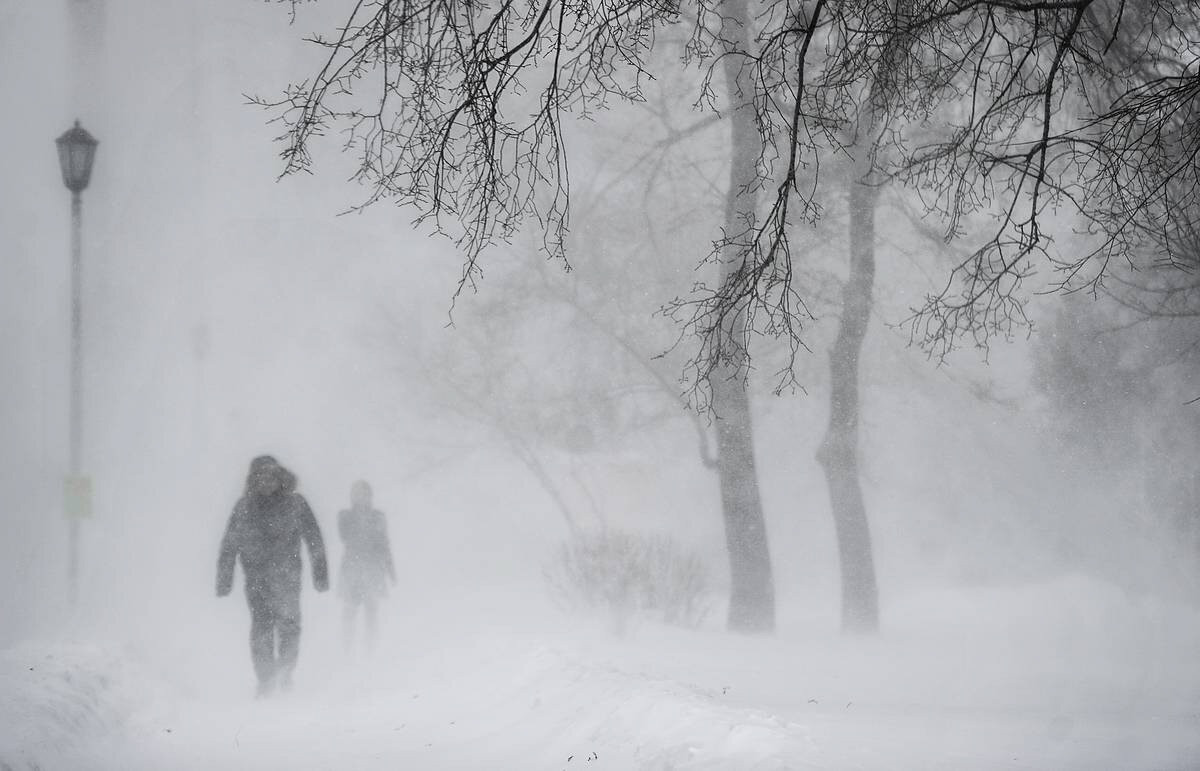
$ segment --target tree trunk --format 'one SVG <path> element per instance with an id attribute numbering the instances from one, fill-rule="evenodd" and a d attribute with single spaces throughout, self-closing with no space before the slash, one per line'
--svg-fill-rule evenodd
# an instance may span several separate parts
<path id="1" fill-rule="evenodd" d="M 775 627 L 775 596 L 766 528 L 757 482 L 750 405 L 744 376 L 748 355 L 744 345 L 745 314 L 732 314 L 721 334 L 733 351 L 729 359 L 718 364 L 711 377 L 712 405 L 716 415 L 718 472 L 731 576 L 731 590 L 727 628 L 735 632 L 772 632 Z M 730 183 L 726 199 L 724 231 L 728 238 L 745 231 L 756 209 L 755 181 L 762 140 L 756 123 L 751 99 L 754 91 L 744 56 L 726 55 L 724 65 L 730 105 L 731 147 Z M 745 0 L 735 0 L 724 7 L 726 23 L 723 33 L 730 51 L 749 52 L 749 16 Z M 743 259 L 736 246 L 725 247 L 721 270 L 722 283 Z"/>
<path id="2" fill-rule="evenodd" d="M 773 577 L 764 518 L 757 482 L 748 396 L 741 380 L 735 377 L 713 385 L 713 401 L 717 416 L 718 473 L 730 566 L 731 587 L 727 628 L 732 631 L 749 632 L 772 632 L 775 627 L 775 605 Z"/>
<path id="3" fill-rule="evenodd" d="M 830 417 L 827 434 L 817 454 L 827 479 L 839 550 L 842 587 L 842 628 L 845 633 L 872 633 L 879 629 L 878 596 L 868 520 L 860 485 L 858 435 L 860 401 L 858 384 L 860 354 L 870 315 L 875 267 L 874 242 L 874 218 L 879 189 L 871 183 L 869 158 L 856 163 L 849 190 L 850 270 L 843 292 L 843 304 L 839 332 L 830 355 L 831 376 Z"/>

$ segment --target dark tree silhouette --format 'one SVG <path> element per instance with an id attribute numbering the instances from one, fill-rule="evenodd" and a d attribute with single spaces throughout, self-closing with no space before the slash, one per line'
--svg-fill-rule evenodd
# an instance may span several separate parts
<path id="1" fill-rule="evenodd" d="M 1061 272 L 1063 288 L 1098 279 L 1129 244 L 1187 227 L 1178 212 L 1191 210 L 1197 181 L 1200 9 L 1187 0 L 967 0 L 766 2 L 746 14 L 721 2 L 505 0 L 499 2 L 360 0 L 335 34 L 310 38 L 328 50 L 328 60 L 313 76 L 289 88 L 283 100 L 262 100 L 284 124 L 284 173 L 311 168 L 310 140 L 334 128 L 345 131 L 345 147 L 359 156 L 358 178 L 373 190 L 366 204 L 386 197 L 415 207 L 420 219 L 458 239 L 465 256 L 463 287 L 477 280 L 481 251 L 531 222 L 539 225 L 547 253 L 566 261 L 562 237 L 569 223 L 569 171 L 564 116 L 592 116 L 616 99 L 639 101 L 655 69 L 691 66 L 703 75 L 697 103 L 734 120 L 740 104 L 752 111 L 759 149 L 737 193 L 763 199 L 715 239 L 710 259 L 725 266 L 716 285 L 699 284 L 676 308 L 697 346 L 693 364 L 697 382 L 707 384 L 719 365 L 744 366 L 744 349 L 756 332 L 780 336 L 799 344 L 808 315 L 794 275 L 789 227 L 822 213 L 821 158 L 847 149 L 844 128 L 855 125 L 868 97 L 885 106 L 879 142 L 891 150 L 881 171 L 919 189 L 929 209 L 946 214 L 946 236 L 960 235 L 972 214 L 996 215 L 999 224 L 913 317 L 913 337 L 945 353 L 965 334 L 979 343 L 1024 321 L 1022 285 L 1041 257 Z M 1045 218 L 1066 206 L 1099 236 L 1093 249 L 1079 255 L 1054 251 Z M 685 23 L 693 29 L 682 61 L 650 58 L 663 29 Z M 737 71 L 741 90 L 721 96 L 716 86 Z M 902 49 L 881 68 L 883 46 Z"/>
<path id="2" fill-rule="evenodd" d="M 914 82 L 928 84 L 923 93 L 941 103 L 944 129 L 906 153 L 896 174 L 921 190 L 929 207 L 947 214 L 947 237 L 957 235 L 970 215 L 987 212 L 997 219 L 988 236 L 955 267 L 943 290 L 929 296 L 911 320 L 914 339 L 943 356 L 965 338 L 983 348 L 993 335 L 1007 336 L 1027 322 L 1024 284 L 1039 265 L 1056 270 L 1053 287 L 1069 291 L 1098 286 L 1135 249 L 1154 244 L 1168 261 L 1177 259 L 1174 233 L 1194 229 L 1200 97 L 1200 6 L 1173 0 L 1078 0 L 1074 2 L 987 2 L 952 4 L 955 15 L 933 14 L 912 29 L 924 49 L 942 52 L 923 64 Z M 1091 240 L 1067 239 L 1067 250 L 1056 245 L 1053 221 L 1066 219 Z"/>
<path id="3" fill-rule="evenodd" d="M 752 339 L 763 334 L 787 341 L 792 357 L 781 373 L 781 385 L 793 383 L 795 361 L 811 318 L 798 276 L 792 229 L 819 218 L 832 197 L 821 163 L 845 154 L 854 158 L 859 181 L 898 181 L 917 190 L 928 212 L 943 215 L 946 239 L 986 232 L 909 319 L 911 338 L 941 357 L 965 340 L 981 346 L 1026 324 L 1026 282 L 1039 265 L 1057 270 L 1060 289 L 1098 284 L 1130 249 L 1149 245 L 1171 262 L 1184 262 L 1176 247 L 1193 228 L 1200 134 L 1200 7 L 1187 0 L 786 0 L 678 3 L 667 0 L 358 0 L 334 34 L 311 38 L 329 53 L 324 65 L 276 99 L 260 100 L 282 123 L 284 173 L 311 169 L 311 140 L 335 129 L 359 160 L 357 176 L 371 191 L 363 206 L 385 198 L 414 208 L 418 221 L 456 239 L 465 257 L 459 291 L 476 284 L 483 250 L 535 225 L 545 253 L 567 264 L 565 241 L 571 211 L 566 116 L 592 117 L 616 100 L 643 101 L 646 84 L 659 72 L 692 68 L 700 77 L 696 104 L 721 116 L 730 131 L 730 178 L 725 215 L 701 261 L 716 268 L 667 306 L 692 354 L 685 375 L 696 405 L 716 413 L 720 474 L 734 586 L 729 626 L 752 631 L 773 627 L 773 585 L 757 483 L 746 381 Z M 856 464 L 834 459 L 857 419 L 833 419 L 824 454 L 836 503 L 851 512 L 858 484 Z M 843 316 L 844 340 L 833 371 L 850 410 L 865 314 Z M 848 310 L 870 299 L 870 271 L 859 242 L 845 299 Z M 1083 251 L 1063 251 L 1052 238 L 1064 213 L 1095 237 Z M 667 29 L 684 27 L 689 41 L 681 58 L 653 55 Z M 852 206 L 865 212 L 874 193 L 859 189 Z"/>

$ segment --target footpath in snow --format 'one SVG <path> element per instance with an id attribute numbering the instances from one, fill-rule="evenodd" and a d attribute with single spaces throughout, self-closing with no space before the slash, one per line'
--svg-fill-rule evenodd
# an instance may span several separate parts
<path id="1" fill-rule="evenodd" d="M 981 596 L 928 596 L 897 609 L 909 617 L 880 639 L 852 641 L 785 633 L 773 638 L 745 638 L 714 631 L 688 632 L 644 625 L 619 640 L 601 632 L 537 634 L 502 626 L 390 641 L 373 655 L 344 660 L 332 640 L 317 638 L 305 649 L 294 692 L 260 702 L 251 698 L 247 662 L 217 661 L 226 648 L 196 646 L 195 661 L 180 661 L 179 648 L 155 651 L 133 644 L 26 642 L 0 653 L 0 769 L 587 769 L 1161 769 L 1200 768 L 1200 676 L 1193 658 L 1200 636 L 1196 615 L 1104 594 L 1096 607 L 1094 586 L 1062 582 Z M 1066 598 L 1085 592 L 1092 602 L 1065 626 L 1049 627 L 1035 609 L 1054 593 Z M 1007 620 L 990 624 L 968 616 L 981 602 Z M 931 623 L 957 604 L 961 623 L 929 629 Z M 1113 625 L 1113 608 L 1131 614 L 1124 626 Z"/>

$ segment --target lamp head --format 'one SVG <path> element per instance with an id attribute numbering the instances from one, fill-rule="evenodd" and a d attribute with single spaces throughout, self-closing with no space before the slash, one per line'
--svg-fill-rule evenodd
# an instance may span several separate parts
<path id="1" fill-rule="evenodd" d="M 65 186 L 74 193 L 82 192 L 89 185 L 93 162 L 98 142 L 91 134 L 81 127 L 78 119 L 74 126 L 56 140 L 61 170 Z"/>

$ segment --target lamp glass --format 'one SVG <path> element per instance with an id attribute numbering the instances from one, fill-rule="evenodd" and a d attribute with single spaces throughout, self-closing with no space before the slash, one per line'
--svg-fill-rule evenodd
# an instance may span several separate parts
<path id="1" fill-rule="evenodd" d="M 66 132 L 56 140 L 61 170 L 65 186 L 73 192 L 79 193 L 88 186 L 98 141 L 79 125 L 78 120 L 74 127 Z"/>

